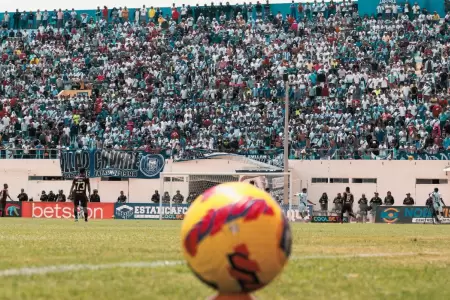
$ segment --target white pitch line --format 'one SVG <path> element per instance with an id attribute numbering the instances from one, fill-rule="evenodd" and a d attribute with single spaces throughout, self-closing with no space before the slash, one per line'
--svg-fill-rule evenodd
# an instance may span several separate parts
<path id="1" fill-rule="evenodd" d="M 128 262 L 122 263 L 100 264 L 96 265 L 92 264 L 80 264 L 64 265 L 60 265 L 37 267 L 22 268 L 1 270 L 0 273 L 0 277 L 20 276 L 43 275 L 53 273 L 59 273 L 75 271 L 88 270 L 99 270 L 115 268 L 150 268 L 167 267 L 184 264 L 184 261 L 156 261 L 152 262 Z"/>
<path id="2" fill-rule="evenodd" d="M 409 256 L 432 255 L 436 255 L 440 253 L 432 253 L 428 252 L 424 253 L 416 253 L 408 252 L 406 253 L 368 253 L 357 254 L 335 255 L 327 255 L 305 256 L 295 256 L 290 259 L 297 260 L 303 260 L 326 259 L 338 259 L 359 258 L 367 258 L 386 257 Z"/>
<path id="3" fill-rule="evenodd" d="M 82 264 L 60 265 L 37 267 L 20 268 L 12 269 L 0 270 L 0 277 L 44 275 L 54 273 L 60 273 L 87 270 L 100 270 L 116 268 L 150 268 L 169 267 L 186 264 L 184 261 L 155 261 L 153 262 L 129 262 L 105 264 Z M 360 254 L 338 255 L 328 255 L 306 256 L 295 256 L 291 257 L 291 260 L 305 260 L 328 259 L 368 258 L 385 257 L 413 256 L 426 255 L 437 255 L 440 253 L 414 253 L 374 253 Z"/>

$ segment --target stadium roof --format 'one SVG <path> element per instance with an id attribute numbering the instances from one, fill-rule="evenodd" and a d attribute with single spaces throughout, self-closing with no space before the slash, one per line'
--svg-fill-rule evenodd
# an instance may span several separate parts
<path id="1" fill-rule="evenodd" d="M 133 8 L 142 7 L 142 5 L 158 7 L 167 7 L 174 3 L 178 6 L 185 4 L 196 5 L 198 2 L 201 6 L 206 3 L 209 4 L 212 2 L 217 3 L 226 3 L 227 0 L 217 1 L 205 0 L 201 1 L 183 0 L 170 1 L 156 0 L 149 1 L 137 0 L 78 0 L 74 2 L 66 1 L 46 0 L 32 1 L 2 0 L 0 0 L 0 12 L 8 11 L 9 12 L 15 11 L 16 9 L 30 11 L 30 10 L 35 11 L 38 9 L 42 10 L 47 9 L 47 10 L 60 9 L 70 9 L 74 8 L 77 10 L 92 10 L 97 8 L 97 6 L 103 7 L 105 5 L 109 8 L 126 6 L 129 8 Z M 281 3 L 289 3 L 292 1 L 286 0 L 271 0 L 270 4 Z M 230 4 L 243 3 L 245 0 L 228 0 Z M 309 2 L 314 2 L 314 0 L 302 0 L 302 3 Z M 251 2 L 254 4 L 258 1 L 254 0 L 250 1 L 246 0 L 247 3 Z M 264 0 L 260 0 L 261 4 L 265 2 Z M 296 0 L 297 4 L 300 1 Z"/>

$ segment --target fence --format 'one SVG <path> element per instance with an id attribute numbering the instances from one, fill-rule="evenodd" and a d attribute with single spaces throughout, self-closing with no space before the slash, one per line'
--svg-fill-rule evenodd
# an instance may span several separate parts
<path id="1" fill-rule="evenodd" d="M 289 159 L 294 160 L 392 160 L 450 160 L 450 151 L 443 151 L 433 152 L 419 151 L 413 152 L 389 149 L 377 150 L 366 149 L 362 150 L 338 149 L 290 149 Z M 275 148 L 277 149 L 247 149 L 243 150 L 227 149 L 220 149 L 220 152 L 244 156 L 251 159 L 270 164 L 281 166 L 283 159 L 283 149 Z M 0 150 L 0 159 L 59 159 L 61 150 L 57 149 L 43 149 L 45 148 L 23 150 L 25 149 L 4 148 Z M 150 154 L 161 154 L 167 159 L 173 158 L 176 161 L 184 161 L 208 158 L 208 154 L 213 154 L 217 152 L 214 150 L 199 149 L 185 150 L 179 153 L 173 149 L 158 149 L 147 151 Z M 121 152 L 127 150 L 117 150 Z"/>

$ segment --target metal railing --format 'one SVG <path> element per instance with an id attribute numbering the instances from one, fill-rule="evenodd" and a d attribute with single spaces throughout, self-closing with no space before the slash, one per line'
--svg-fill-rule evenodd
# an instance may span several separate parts
<path id="1" fill-rule="evenodd" d="M 400 150 L 388 149 L 377 150 L 369 149 L 362 150 L 342 149 L 291 149 L 289 155 L 289 159 L 296 160 L 397 160 L 450 160 L 450 151 L 429 152 L 425 151 L 420 151 L 412 152 Z M 278 165 L 282 164 L 283 156 L 283 150 L 278 148 L 270 149 L 263 149 L 259 148 L 255 149 L 192 149 L 179 151 L 175 149 L 155 148 L 148 150 L 143 149 L 117 150 L 118 151 L 143 151 L 154 154 L 162 154 L 166 159 L 185 160 L 190 160 L 207 158 L 209 154 L 218 153 L 226 153 L 245 156 L 251 159 L 270 164 Z M 62 149 L 57 149 L 34 148 L 28 149 L 0 148 L 0 159 L 59 159 Z M 102 150 L 104 149 L 89 149 L 85 151 Z M 110 151 L 115 149 L 106 149 Z"/>

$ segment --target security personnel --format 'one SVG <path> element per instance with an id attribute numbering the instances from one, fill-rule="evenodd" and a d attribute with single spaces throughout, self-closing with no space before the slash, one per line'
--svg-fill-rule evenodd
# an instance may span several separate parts
<path id="1" fill-rule="evenodd" d="M 362 194 L 362 196 L 359 200 L 358 202 L 359 206 L 359 214 L 361 217 L 361 221 L 362 223 L 366 223 L 368 211 L 369 209 L 368 203 L 368 199 L 366 198 L 365 194 Z"/>
<path id="2" fill-rule="evenodd" d="M 90 198 L 90 202 L 101 202 L 100 195 L 99 197 L 98 191 L 99 190 L 95 189 L 94 188 L 93 193 Z"/>
<path id="3" fill-rule="evenodd" d="M 342 209 L 342 198 L 341 193 L 338 193 L 333 202 L 335 206 L 335 212 L 336 214 L 340 214 Z"/>
<path id="4" fill-rule="evenodd" d="M 155 190 L 155 193 L 152 195 L 151 200 L 153 203 L 158 204 L 159 204 L 161 196 L 162 195 L 160 195 L 158 190 Z"/>
<path id="5" fill-rule="evenodd" d="M 184 200 L 184 196 L 180 194 L 180 192 L 181 191 L 177 190 L 175 195 L 174 195 L 172 200 L 174 204 L 179 204 L 183 203 Z"/>
<path id="6" fill-rule="evenodd" d="M 412 194 L 408 193 L 405 195 L 408 196 L 404 199 L 403 204 L 403 205 L 410 206 L 411 206 L 415 204 L 414 200 L 410 195 Z"/>
<path id="7" fill-rule="evenodd" d="M 21 189 L 21 193 L 18 196 L 18 200 L 21 201 L 28 201 L 28 196 L 24 191 L 24 189 Z"/>
<path id="8" fill-rule="evenodd" d="M 170 202 L 170 196 L 168 192 L 166 191 L 163 196 L 162 199 L 162 203 L 169 204 Z"/>
<path id="9" fill-rule="evenodd" d="M 123 191 L 120 191 L 120 195 L 117 200 L 118 203 L 125 203 L 127 201 L 127 197 L 125 196 Z"/>
<path id="10" fill-rule="evenodd" d="M 54 191 L 50 191 L 48 195 L 48 201 L 51 202 L 55 202 L 57 197 L 56 196 L 53 192 Z"/>
<path id="11" fill-rule="evenodd" d="M 40 199 L 41 202 L 47 202 L 48 200 L 48 196 L 45 191 L 42 191 L 42 193 Z"/>
<path id="12" fill-rule="evenodd" d="M 384 205 L 389 206 L 393 206 L 395 202 L 393 196 L 392 197 L 390 190 L 389 192 L 388 190 L 387 195 L 384 200 Z"/>
<path id="13" fill-rule="evenodd" d="M 379 197 L 379 193 L 375 191 L 374 196 L 370 201 L 369 203 L 371 212 L 372 218 L 374 218 L 377 210 L 377 207 L 381 206 L 383 203 L 381 198 Z M 373 221 L 375 221 L 374 219 Z"/>
<path id="14" fill-rule="evenodd" d="M 59 190 L 58 194 L 56 198 L 56 201 L 59 202 L 66 202 L 66 197 L 63 192 L 63 190 Z"/>
<path id="15" fill-rule="evenodd" d="M 186 203 L 189 204 L 190 204 L 197 198 L 194 192 L 191 192 L 188 196 L 186 200 Z"/>
<path id="16" fill-rule="evenodd" d="M 321 209 L 321 213 L 328 215 L 328 197 L 326 193 L 323 193 L 323 194 L 319 200 L 319 202 Z"/>

